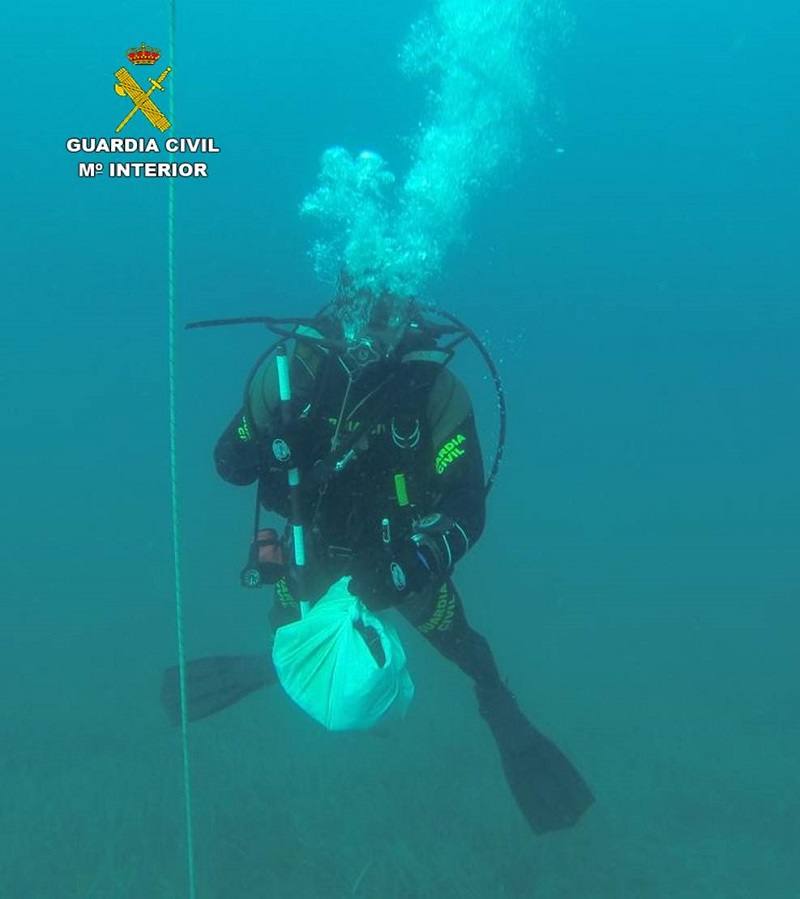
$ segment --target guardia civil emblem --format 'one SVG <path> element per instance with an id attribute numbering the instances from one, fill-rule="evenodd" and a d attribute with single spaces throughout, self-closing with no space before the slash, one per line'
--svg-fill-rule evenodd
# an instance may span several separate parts
<path id="1" fill-rule="evenodd" d="M 153 90 L 164 91 L 163 83 L 172 70 L 168 65 L 156 79 L 148 78 L 151 86 L 146 92 L 126 68 L 122 67 L 115 72 L 117 83 L 113 86 L 119 97 L 127 97 L 134 105 L 116 128 L 116 133 L 120 133 L 139 110 L 151 124 L 161 132 L 168 130 L 172 125 L 152 98 Z M 140 47 L 128 49 L 127 56 L 133 65 L 154 65 L 160 57 L 160 51 L 141 42 Z"/>

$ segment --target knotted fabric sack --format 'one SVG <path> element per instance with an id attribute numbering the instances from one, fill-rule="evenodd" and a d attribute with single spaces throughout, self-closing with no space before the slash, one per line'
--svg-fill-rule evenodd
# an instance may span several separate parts
<path id="1" fill-rule="evenodd" d="M 273 660 L 279 680 L 289 697 L 308 714 L 332 731 L 368 729 L 378 723 L 404 714 L 414 694 L 414 686 L 406 666 L 406 655 L 395 628 L 379 619 L 348 591 L 349 578 L 345 577 L 334 583 L 324 595 L 301 620 L 279 628 L 274 635 Z M 382 648 L 386 663 L 380 665 L 355 626 L 359 623 L 375 629 Z"/>

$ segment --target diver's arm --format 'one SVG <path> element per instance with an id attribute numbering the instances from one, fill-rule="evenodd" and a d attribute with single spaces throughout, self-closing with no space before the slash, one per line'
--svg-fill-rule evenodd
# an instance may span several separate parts
<path id="1" fill-rule="evenodd" d="M 439 516 L 431 525 L 421 528 L 424 532 L 437 538 L 443 573 L 451 573 L 454 566 L 478 540 L 482 533 L 485 521 L 485 485 L 482 455 L 473 414 L 470 410 L 467 416 L 433 446 L 433 457 L 429 462 L 433 472 L 431 476 L 436 500 L 429 514 Z"/>
<path id="2" fill-rule="evenodd" d="M 278 478 L 269 466 L 272 458 L 268 452 L 269 444 L 280 428 L 278 412 L 279 402 L 276 365 L 273 358 L 267 358 L 250 381 L 246 408 L 239 411 L 218 440 L 214 452 L 214 459 L 217 472 L 225 480 L 238 486 L 250 485 L 260 477 L 262 499 L 269 505 L 276 484 L 284 485 L 285 473 Z M 292 378 L 298 400 L 303 401 L 312 394 L 321 357 L 317 350 L 300 345 L 294 349 L 291 355 Z"/>
<path id="3" fill-rule="evenodd" d="M 455 564 L 481 536 L 485 520 L 485 480 L 482 454 L 470 398 L 463 384 L 448 370 L 444 369 L 433 386 L 428 404 L 428 424 L 431 435 L 431 457 L 425 460 L 426 476 L 434 502 L 428 514 L 439 518 L 424 533 L 436 538 L 438 551 L 445 573 L 450 573 Z"/>
<path id="4" fill-rule="evenodd" d="M 482 534 L 485 522 L 485 479 L 482 454 L 474 417 L 472 411 L 434 451 L 433 467 L 437 493 L 441 497 L 435 510 L 451 520 L 458 538 L 451 541 L 454 562 L 463 556 L 470 547 L 475 544 Z"/>
<path id="5" fill-rule="evenodd" d="M 264 443 L 258 439 L 253 427 L 244 410 L 240 410 L 219 438 L 214 450 L 214 461 L 217 472 L 225 481 L 240 486 L 250 485 L 258 478 L 263 458 Z"/>
<path id="6" fill-rule="evenodd" d="M 269 434 L 274 428 L 277 416 L 278 399 L 277 375 L 274 360 L 269 358 L 262 363 L 249 383 L 246 407 L 240 410 L 218 440 L 214 452 L 214 459 L 217 472 L 225 481 L 240 486 L 252 484 L 262 473 Z"/>

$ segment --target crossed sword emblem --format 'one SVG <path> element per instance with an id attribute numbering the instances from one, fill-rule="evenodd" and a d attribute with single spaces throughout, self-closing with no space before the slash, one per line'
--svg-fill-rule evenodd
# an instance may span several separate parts
<path id="1" fill-rule="evenodd" d="M 152 86 L 145 92 L 124 66 L 114 73 L 118 80 L 113 87 L 119 96 L 128 96 L 135 105 L 115 129 L 116 134 L 120 132 L 136 113 L 139 109 L 151 123 L 156 128 L 163 132 L 170 128 L 171 124 L 165 115 L 160 110 L 151 96 L 154 90 L 164 91 L 162 84 L 173 69 L 168 65 L 157 79 L 149 78 Z"/>

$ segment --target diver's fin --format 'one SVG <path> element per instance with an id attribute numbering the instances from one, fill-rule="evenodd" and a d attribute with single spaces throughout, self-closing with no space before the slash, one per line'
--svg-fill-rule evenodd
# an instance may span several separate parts
<path id="1" fill-rule="evenodd" d="M 187 719 L 191 721 L 202 719 L 233 704 L 247 695 L 277 680 L 271 658 L 267 655 L 249 655 L 245 656 L 216 656 L 196 659 L 186 662 Z M 180 724 L 180 691 L 179 668 L 175 666 L 164 670 L 161 693 L 161 700 L 167 715 L 173 724 Z"/>
<path id="2" fill-rule="evenodd" d="M 488 723 L 497 744 L 507 782 L 518 805 L 533 831 L 538 834 L 573 826 L 594 801 L 591 790 L 571 763 L 556 745 L 534 727 L 520 710 L 514 697 L 503 683 L 488 689 L 476 688 L 481 714 Z"/>

